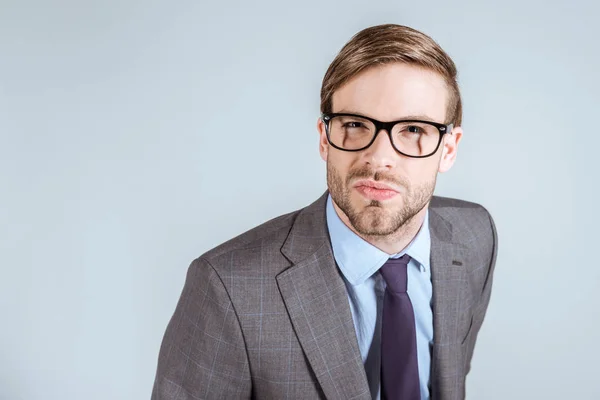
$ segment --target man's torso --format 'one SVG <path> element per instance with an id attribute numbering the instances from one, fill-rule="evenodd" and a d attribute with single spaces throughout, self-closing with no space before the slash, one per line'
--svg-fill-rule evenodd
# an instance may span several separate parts
<path id="1" fill-rule="evenodd" d="M 371 398 L 370 392 L 356 336 L 345 284 L 334 260 L 325 221 L 325 194 L 313 204 L 301 210 L 275 218 L 205 253 L 201 258 L 216 274 L 227 295 L 227 312 L 235 316 L 244 341 L 226 344 L 245 348 L 236 358 L 245 353 L 247 359 L 227 360 L 225 351 L 213 356 L 212 368 L 198 367 L 198 381 L 210 380 L 216 393 L 241 393 L 230 388 L 219 386 L 220 379 L 212 379 L 211 374 L 224 376 L 237 373 L 232 366 L 224 369 L 223 365 L 241 365 L 249 371 L 252 396 L 258 398 L 328 399 Z M 434 197 L 430 205 L 431 259 L 433 294 L 434 334 L 431 375 L 431 399 L 464 399 L 464 386 L 475 341 L 489 298 L 484 289 L 489 280 L 495 257 L 495 234 L 489 213 L 479 205 L 458 200 Z M 198 365 L 204 363 L 200 358 L 211 356 L 184 348 L 172 326 L 168 341 Z M 208 300 L 198 293 L 197 297 L 186 299 L 188 318 L 202 318 L 202 310 Z M 218 338 L 202 338 L 197 325 L 191 338 L 186 336 L 188 346 L 198 340 L 214 340 L 218 344 Z M 172 350 L 162 363 L 169 364 Z M 157 382 L 161 379 L 160 361 Z"/>

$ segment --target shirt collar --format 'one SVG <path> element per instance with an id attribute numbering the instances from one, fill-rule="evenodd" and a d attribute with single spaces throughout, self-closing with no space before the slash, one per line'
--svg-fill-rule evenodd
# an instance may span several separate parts
<path id="1" fill-rule="evenodd" d="M 430 249 L 431 243 L 429 228 L 429 210 L 427 210 L 424 221 L 418 233 L 405 250 L 394 255 L 390 255 L 367 242 L 346 226 L 336 212 L 330 195 L 327 197 L 326 218 L 334 256 L 339 267 L 347 281 L 353 285 L 358 285 L 363 283 L 371 276 L 390 258 L 396 258 L 407 254 L 417 262 L 421 271 L 426 272 L 429 268 Z"/>

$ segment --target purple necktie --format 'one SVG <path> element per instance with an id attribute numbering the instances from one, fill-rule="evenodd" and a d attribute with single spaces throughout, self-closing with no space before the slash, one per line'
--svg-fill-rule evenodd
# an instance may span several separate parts
<path id="1" fill-rule="evenodd" d="M 381 267 L 380 271 L 387 284 L 384 297 L 382 324 L 381 365 L 381 374 L 383 399 L 390 400 L 420 400 L 420 387 L 418 369 L 416 331 L 413 307 L 407 292 L 407 266 L 411 258 L 407 254 L 397 259 L 390 259 Z"/>

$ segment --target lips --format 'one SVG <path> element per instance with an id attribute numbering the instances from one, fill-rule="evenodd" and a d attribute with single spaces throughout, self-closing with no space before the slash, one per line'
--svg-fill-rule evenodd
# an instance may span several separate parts
<path id="1" fill-rule="evenodd" d="M 399 190 L 390 185 L 381 182 L 369 181 L 358 181 L 354 186 L 359 193 L 365 197 L 371 200 L 383 201 L 391 199 L 399 194 Z"/>

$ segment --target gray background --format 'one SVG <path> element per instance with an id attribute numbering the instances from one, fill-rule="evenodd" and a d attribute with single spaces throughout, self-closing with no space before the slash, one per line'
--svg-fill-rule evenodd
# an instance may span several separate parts
<path id="1" fill-rule="evenodd" d="M 467 390 L 469 399 L 599 399 L 600 277 L 597 228 L 600 77 L 598 2 L 582 1 L 425 2 L 372 1 L 220 2 L 137 0 L 72 1 L 0 0 L 0 399 L 149 399 L 160 342 L 179 295 L 189 262 L 209 248 L 270 218 L 308 204 L 325 190 L 325 167 L 318 154 L 317 119 L 321 78 L 334 56 L 351 35 L 366 26 L 388 22 L 408 24 L 433 36 L 457 61 L 465 107 L 465 134 L 454 169 L 439 178 L 437 194 L 481 202 L 494 215 L 501 238 L 493 300 L 477 345 Z"/>

